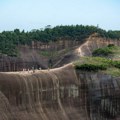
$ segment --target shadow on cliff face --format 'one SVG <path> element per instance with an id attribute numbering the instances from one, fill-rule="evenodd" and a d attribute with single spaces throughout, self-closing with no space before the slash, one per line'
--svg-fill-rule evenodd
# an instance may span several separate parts
<path id="1" fill-rule="evenodd" d="M 84 102 L 84 106 L 86 110 L 89 117 L 89 119 L 94 120 L 94 119 L 105 120 L 113 120 L 120 119 L 120 117 L 118 117 L 120 114 L 120 89 L 119 91 L 120 78 L 115 78 L 109 75 L 103 74 L 104 73 L 87 72 L 83 72 L 77 71 L 77 75 L 80 82 L 79 81 L 80 91 L 79 90 L 81 97 L 80 95 L 80 99 L 82 99 L 82 105 Z"/>
<path id="2" fill-rule="evenodd" d="M 0 73 L 0 120 L 80 120 L 80 119 L 84 120 L 89 119 L 87 120 L 92 120 L 96 119 L 103 120 L 117 119 L 120 111 L 120 97 L 119 99 L 120 93 L 119 87 L 120 81 L 119 83 L 120 78 L 112 78 L 111 76 L 98 73 L 90 73 L 75 71 L 74 66 L 70 64 L 63 67 L 50 70 L 40 70 L 33 72 L 34 71 L 16 72 Z"/>

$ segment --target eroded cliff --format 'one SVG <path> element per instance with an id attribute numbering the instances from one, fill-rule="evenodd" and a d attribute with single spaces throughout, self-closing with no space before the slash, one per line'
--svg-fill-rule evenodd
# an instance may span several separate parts
<path id="1" fill-rule="evenodd" d="M 30 46 L 26 45 L 18 46 L 19 53 L 19 57 L 9 57 L 4 55 L 0 55 L 0 71 L 19 71 L 25 69 L 30 69 L 33 67 L 38 69 L 39 68 L 47 69 L 47 68 L 51 66 L 54 68 L 60 67 L 64 65 L 65 64 L 67 64 L 79 59 L 81 55 L 82 56 L 90 56 L 92 55 L 92 51 L 98 48 L 100 48 L 108 45 L 109 44 L 113 44 L 117 46 L 120 46 L 120 40 L 116 39 L 110 39 L 102 37 L 98 34 L 96 33 L 89 36 L 89 37 L 83 40 L 79 41 L 76 40 L 62 39 L 55 42 L 46 43 L 36 42 L 32 42 L 32 45 Z M 48 62 L 53 61 L 50 63 Z M 84 40 L 84 44 L 83 42 Z"/>
<path id="2" fill-rule="evenodd" d="M 96 33 L 91 35 L 87 38 L 86 39 L 85 41 L 84 39 L 84 43 L 80 45 L 79 46 L 68 53 L 62 56 L 62 57 L 56 64 L 55 63 L 53 67 L 59 67 L 65 65 L 63 64 L 67 64 L 77 60 L 79 60 L 80 57 L 87 56 L 92 56 L 92 52 L 96 49 L 104 47 L 110 44 L 114 44 L 116 46 L 120 46 L 120 40 L 116 39 L 110 39 L 103 37 L 102 37 L 98 34 Z"/>
<path id="3" fill-rule="evenodd" d="M 81 120 L 95 120 L 93 119 L 101 120 L 120 119 L 119 115 L 120 113 L 120 92 L 119 88 L 120 82 L 120 78 L 115 78 L 109 75 L 98 73 L 76 71 L 73 64 L 68 65 L 63 67 L 50 70 L 44 70 L 20 72 L 14 72 L 0 73 L 0 120 Z"/>
<path id="4" fill-rule="evenodd" d="M 79 47 L 78 46 L 78 50 L 77 48 L 76 50 L 80 56 L 92 56 L 92 52 L 96 49 L 104 47 L 110 44 L 114 44 L 116 46 L 120 46 L 120 40 L 116 39 L 110 39 L 98 36 L 100 35 L 96 33 L 94 34 L 93 34 L 86 39 L 86 42 Z"/>

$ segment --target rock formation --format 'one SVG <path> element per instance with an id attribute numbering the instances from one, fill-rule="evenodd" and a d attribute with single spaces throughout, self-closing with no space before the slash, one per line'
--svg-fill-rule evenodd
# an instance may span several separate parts
<path id="1" fill-rule="evenodd" d="M 86 42 L 76 49 L 76 50 L 80 56 L 91 56 L 93 51 L 94 50 L 98 48 L 101 48 L 110 44 L 114 44 L 116 46 L 120 46 L 120 40 L 115 39 L 113 40 L 114 39 L 109 39 L 101 37 L 96 33 L 94 34 L 90 36 L 88 36 L 90 37 L 86 39 Z"/>
<path id="2" fill-rule="evenodd" d="M 0 75 L 0 120 L 120 120 L 120 77 L 113 77 L 109 75 L 98 72 L 87 72 L 83 71 L 75 70 L 74 66 L 72 63 L 62 67 L 53 69 L 43 70 L 22 71 L 14 72 L 1 72 Z M 91 54 L 94 49 L 102 47 L 111 44 L 120 45 L 120 42 L 117 40 L 104 39 L 96 35 L 92 35 L 87 39 L 85 43 L 76 49 L 72 53 L 67 54 L 60 59 L 57 63 L 61 66 L 70 62 L 78 59 L 82 56 L 91 56 Z M 19 69 L 23 67 L 19 67 L 20 64 L 16 62 L 18 64 L 10 64 L 9 59 L 12 61 L 17 60 L 13 58 L 6 59 L 9 58 L 4 56 L 9 68 L 4 71 L 10 70 L 15 71 L 17 65 Z M 37 59 L 39 62 L 39 58 L 35 58 L 31 53 L 25 58 L 25 56 L 23 61 L 27 61 L 29 59 L 34 58 L 32 60 L 34 63 L 34 59 Z M 66 58 L 70 59 L 66 63 L 64 62 Z M 4 64 L 2 64 L 3 60 L 0 65 L 4 68 Z M 22 57 L 25 54 L 21 53 Z M 29 64 L 33 66 L 33 63 Z M 34 53 L 34 50 L 31 51 Z M 24 53 L 27 54 L 27 52 Z"/>
<path id="3" fill-rule="evenodd" d="M 59 68 L 48 70 L 27 71 L 23 72 L 8 72 L 0 73 L 0 120 L 81 120 L 115 120 L 119 120 L 120 110 L 120 91 L 119 87 L 120 83 L 120 78 L 114 78 L 109 75 L 106 75 L 101 73 L 83 72 L 79 71 L 75 71 L 74 67 L 71 63 L 69 65 Z"/>
<path id="4" fill-rule="evenodd" d="M 53 63 L 54 64 L 55 64 L 64 56 L 61 56 L 65 54 L 64 53 L 63 51 L 62 55 L 60 54 L 56 57 L 51 56 L 53 55 L 45 56 L 39 53 L 42 52 L 48 52 L 49 54 L 50 50 L 52 55 L 54 52 L 55 51 L 59 53 L 59 52 L 61 53 L 61 51 L 69 49 L 71 50 L 72 49 L 76 46 L 81 45 L 81 41 L 73 40 L 63 39 L 61 39 L 55 42 L 45 43 L 44 43 L 36 41 L 32 42 L 32 45 L 28 46 L 29 45 L 19 45 L 18 47 L 19 55 L 16 57 L 12 57 L 5 55 L 0 54 L 0 70 L 1 72 L 14 71 L 20 71 L 24 69 L 31 69 L 34 65 L 34 68 L 39 68 L 39 67 L 43 69 L 47 69 L 49 66 L 49 60 L 52 59 Z"/>

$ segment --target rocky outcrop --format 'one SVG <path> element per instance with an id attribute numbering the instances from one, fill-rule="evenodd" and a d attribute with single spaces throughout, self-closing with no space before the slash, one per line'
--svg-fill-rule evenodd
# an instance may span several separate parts
<path id="1" fill-rule="evenodd" d="M 34 55 L 32 55 L 28 53 L 26 56 L 27 58 L 28 56 L 27 60 L 24 58 L 11 57 L 7 56 L 4 55 L 0 56 L 0 72 L 16 71 L 21 71 L 31 69 L 34 67 L 35 69 L 39 69 L 40 68 L 44 69 L 48 68 L 47 64 L 49 63 L 47 61 L 43 61 L 43 58 L 42 60 L 41 57 Z M 42 63 L 43 62 L 43 65 Z"/>
<path id="2" fill-rule="evenodd" d="M 85 42 L 77 47 L 78 48 L 74 48 L 73 50 L 66 54 L 62 56 L 61 60 L 60 58 L 58 62 L 55 63 L 53 67 L 59 67 L 72 62 L 80 59 L 80 57 L 85 56 L 92 56 L 92 53 L 95 49 L 104 47 L 110 44 L 114 44 L 116 46 L 120 46 L 120 40 L 114 39 L 115 40 L 111 39 L 110 39 L 99 36 L 100 35 L 96 33 L 90 36 L 85 40 L 84 40 Z"/>
<path id="3" fill-rule="evenodd" d="M 118 46 L 120 46 L 120 40 L 114 40 L 101 37 L 97 34 L 95 33 L 87 38 L 83 44 L 83 40 L 79 41 L 66 39 L 61 39 L 55 42 L 45 43 L 37 42 L 33 41 L 31 46 L 24 45 L 26 46 L 20 46 L 18 47 L 19 53 L 19 57 L 9 57 L 4 55 L 0 55 L 0 71 L 20 71 L 24 69 L 30 69 L 33 67 L 39 69 L 37 68 L 41 68 L 45 69 L 49 67 L 49 61 L 51 58 L 52 62 L 52 67 L 56 68 L 59 67 L 63 66 L 65 64 L 71 63 L 71 62 L 79 59 L 81 55 L 82 56 L 90 56 L 92 55 L 92 51 L 98 48 L 100 48 L 108 45 L 109 44 L 114 44 Z M 46 52 L 53 51 L 57 51 L 57 57 L 53 56 L 44 56 L 40 54 L 40 51 Z M 68 50 L 67 52 L 63 52 L 61 55 L 61 50 Z"/>
<path id="4" fill-rule="evenodd" d="M 88 72 L 76 70 L 75 71 L 73 63 L 60 68 L 44 70 L 38 70 L 17 72 L 1 72 L 0 75 L 0 120 L 81 120 L 120 120 L 120 77 L 116 78 L 101 72 Z M 74 60 L 78 60 L 80 56 L 91 56 L 92 51 L 97 48 L 105 46 L 111 44 L 120 45 L 120 42 L 117 40 L 107 40 L 95 35 L 89 37 L 85 43 L 70 54 L 66 54 L 58 64 L 61 65 L 66 64 Z M 28 51 L 28 48 L 24 47 L 26 48 L 22 48 L 21 52 L 22 60 L 20 57 L 16 62 L 16 58 L 10 58 L 3 56 L 5 61 L 1 60 L 0 64 L 4 69 L 5 64 L 2 64 L 6 61 L 8 65 L 8 69 L 11 70 L 11 68 L 15 71 L 17 65 L 19 69 L 26 65 L 25 62 L 26 60 L 29 64 L 32 61 L 30 65 L 34 66 L 33 65 L 34 62 L 37 61 L 36 65 L 40 65 L 40 60 L 35 51 L 35 48 L 32 48 L 31 52 Z M 22 64 L 20 64 L 19 60 L 23 62 L 22 67 L 18 66 Z M 61 61 L 67 61 L 67 63 Z M 16 63 L 18 64 L 10 64 L 12 63 Z M 46 63 L 47 60 L 43 62 Z"/>
<path id="5" fill-rule="evenodd" d="M 75 50 L 78 52 L 79 56 L 92 56 L 93 49 L 94 51 L 95 49 L 104 47 L 110 44 L 114 44 L 116 46 L 120 46 L 120 40 L 114 39 L 110 39 L 101 37 L 96 33 L 90 36 L 88 37 L 90 38 L 87 38 L 85 43 L 84 43 L 79 47 Z"/>
<path id="6" fill-rule="evenodd" d="M 119 114 L 120 116 L 120 91 L 119 87 L 120 83 L 120 78 L 114 78 L 109 75 L 107 75 L 100 73 L 83 72 L 79 71 L 75 71 L 74 66 L 71 64 L 63 67 L 50 70 L 44 70 L 20 72 L 14 72 L 0 73 L 0 120 L 81 120 L 92 120 L 96 119 L 101 120 L 109 120 L 114 119 L 112 120 L 120 119 Z"/>
<path id="7" fill-rule="evenodd" d="M 52 63 L 55 64 L 60 60 L 63 54 L 64 56 L 64 51 L 61 55 L 61 51 L 69 49 L 70 51 L 76 46 L 81 45 L 81 41 L 74 40 L 70 40 L 66 38 L 67 39 L 60 38 L 62 39 L 52 42 L 48 43 L 44 43 L 36 41 L 33 41 L 31 45 L 21 45 L 17 47 L 19 53 L 18 57 L 12 57 L 5 55 L 0 54 L 0 70 L 1 72 L 14 71 L 22 71 L 24 69 L 31 69 L 33 66 L 36 69 L 40 68 L 45 69 L 47 69 L 49 66 L 49 60 L 52 59 Z M 44 52 L 45 52 L 49 53 L 51 50 L 51 54 L 55 52 L 57 52 L 59 55 L 57 57 L 53 57 L 52 55 L 45 56 L 39 53 Z"/>
<path id="8" fill-rule="evenodd" d="M 112 119 L 115 120 L 117 119 L 118 120 L 120 119 L 120 99 L 120 89 L 119 91 L 120 78 L 116 78 L 111 76 L 111 75 L 104 74 L 99 72 L 97 73 L 93 72 L 85 72 L 77 71 L 77 75 L 79 80 L 79 90 L 81 105 L 85 105 L 83 107 L 86 112 L 86 115 L 88 115 L 88 119 L 93 120 L 112 120 Z"/>

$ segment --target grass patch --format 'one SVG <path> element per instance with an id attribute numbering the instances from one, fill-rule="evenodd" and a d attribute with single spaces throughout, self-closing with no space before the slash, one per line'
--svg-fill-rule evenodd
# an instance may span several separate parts
<path id="1" fill-rule="evenodd" d="M 113 45 L 114 44 L 109 44 L 108 46 L 101 48 L 99 48 L 93 51 L 92 54 L 94 56 L 108 57 L 115 54 L 118 49 L 118 47 Z M 120 48 L 119 47 L 119 49 L 120 49 Z"/>
<path id="2" fill-rule="evenodd" d="M 109 74 L 113 76 L 120 76 L 120 47 L 116 46 L 112 45 L 114 44 L 109 44 L 108 46 L 94 50 L 93 53 L 93 57 L 84 57 L 79 59 L 81 60 L 74 62 L 75 68 L 76 70 L 87 71 L 95 71 L 93 72 L 101 71 L 105 73 Z"/>
<path id="3" fill-rule="evenodd" d="M 106 70 L 109 65 L 110 67 L 111 60 L 109 59 L 98 57 L 85 57 L 81 58 L 81 60 L 76 62 L 74 62 L 75 66 L 75 67 L 77 70 L 80 69 L 78 70 L 91 71 Z"/>
<path id="4" fill-rule="evenodd" d="M 69 49 L 64 49 L 62 50 L 57 51 L 57 50 L 52 51 L 54 50 L 50 51 L 51 50 L 47 51 L 40 51 L 39 54 L 43 56 L 47 57 L 51 58 L 49 57 L 53 58 L 64 55 L 65 54 L 71 50 Z"/>
<path id="5" fill-rule="evenodd" d="M 40 53 L 39 51 L 40 55 L 47 57 L 51 57 L 57 55 L 59 53 L 56 51 L 40 51 Z"/>
<path id="6" fill-rule="evenodd" d="M 109 74 L 116 77 L 120 77 L 120 69 L 116 68 L 109 68 L 105 71 L 103 71 L 104 73 Z"/>
<path id="7" fill-rule="evenodd" d="M 110 59 L 99 57 L 84 57 L 82 58 L 78 61 L 74 62 L 75 68 L 76 70 L 87 71 L 95 71 L 93 72 L 101 71 L 105 73 L 112 74 L 110 75 L 116 76 L 120 76 L 120 61 L 114 61 Z"/>

